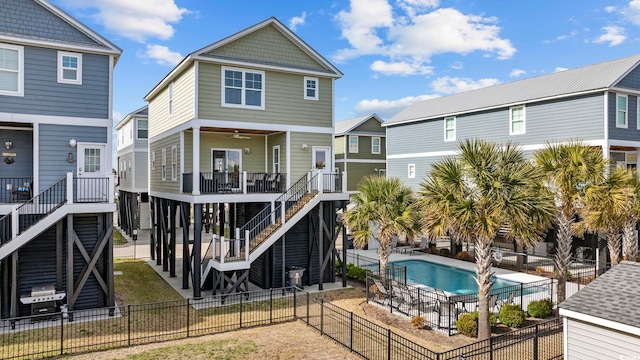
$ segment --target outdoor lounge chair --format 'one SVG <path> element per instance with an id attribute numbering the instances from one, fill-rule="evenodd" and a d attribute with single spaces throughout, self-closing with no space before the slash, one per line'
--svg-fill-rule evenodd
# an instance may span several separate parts
<path id="1" fill-rule="evenodd" d="M 422 237 L 421 240 L 420 245 L 417 247 L 412 247 L 408 249 L 407 248 L 404 252 L 408 251 L 411 254 L 416 251 L 421 251 L 427 249 L 429 242 L 427 237 Z"/>
<path id="2" fill-rule="evenodd" d="M 459 315 L 464 311 L 457 302 L 453 302 L 449 300 L 445 293 L 441 290 L 435 289 L 437 296 L 437 304 L 435 310 L 438 314 L 438 320 L 437 325 L 438 329 L 450 329 L 454 327 Z M 442 320 L 445 320 L 446 325 L 442 325 Z"/>
<path id="3" fill-rule="evenodd" d="M 498 293 L 495 294 L 491 295 L 491 296 L 489 299 L 489 311 L 492 311 L 492 309 L 497 309 L 498 312 L 500 307 L 498 303 L 499 295 Z"/>
<path id="4" fill-rule="evenodd" d="M 376 287 L 378 292 L 382 295 L 382 299 L 385 301 L 391 299 L 392 295 L 391 290 L 385 287 L 382 281 L 377 279 L 371 278 L 373 280 L 374 284 Z"/>
<path id="5" fill-rule="evenodd" d="M 498 311 L 502 308 L 502 306 L 509 304 L 513 304 L 515 298 L 516 290 L 512 290 L 507 299 L 503 300 L 498 299 L 497 301 Z"/>

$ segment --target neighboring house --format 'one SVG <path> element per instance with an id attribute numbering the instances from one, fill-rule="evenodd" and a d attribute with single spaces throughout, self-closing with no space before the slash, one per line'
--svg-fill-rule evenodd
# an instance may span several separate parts
<path id="1" fill-rule="evenodd" d="M 39 312 L 57 310 L 55 305 L 65 303 L 73 310 L 115 305 L 113 284 L 112 229 L 114 210 L 112 164 L 112 95 L 113 69 L 122 52 L 119 48 L 57 7 L 45 0 L 0 0 L 0 145 L 3 151 L 0 166 L 0 311 L 3 318 Z M 36 306 L 28 306 L 33 290 L 44 286 L 54 287 L 62 301 Z"/>
<path id="2" fill-rule="evenodd" d="M 375 174 L 375 175 L 386 176 L 386 129 L 381 126 L 383 121 L 377 114 L 371 114 L 366 116 L 358 117 L 338 122 L 335 125 L 334 145 L 335 151 L 335 166 L 339 172 L 345 171 L 349 174 L 347 180 L 347 191 L 352 192 L 357 191 L 358 184 L 363 177 Z"/>
<path id="3" fill-rule="evenodd" d="M 118 224 L 122 230 L 131 236 L 136 229 L 150 229 L 150 221 L 148 191 L 148 107 L 145 106 L 130 113 L 116 125 L 117 135 L 117 179 L 119 208 L 118 215 Z"/>
<path id="4" fill-rule="evenodd" d="M 640 285 L 640 263 L 624 261 L 602 275 L 571 297 L 559 305 L 559 314 L 563 317 L 564 325 L 564 359 L 582 359 L 586 360 L 613 359 L 630 359 L 637 358 L 640 353 L 640 312 L 636 305 L 640 300 L 640 296 L 637 290 Z"/>
<path id="5" fill-rule="evenodd" d="M 183 286 L 188 289 L 190 277 L 194 296 L 199 298 L 201 289 L 214 287 L 224 293 L 247 289 L 249 280 L 257 286 L 268 288 L 286 285 L 286 267 L 294 266 L 306 268 L 301 280 L 306 285 L 334 281 L 333 254 L 336 224 L 336 209 L 348 199 L 341 176 L 332 172 L 333 146 L 334 81 L 343 74 L 274 17 L 270 18 L 188 55 L 145 96 L 149 106 L 150 203 L 153 232 L 151 248 L 158 265 L 175 277 L 176 218 L 183 226 L 184 241 L 189 240 L 189 224 L 194 223 L 193 240 L 185 245 L 184 259 L 194 259 L 182 268 Z M 202 227 L 217 233 L 208 251 L 200 253 Z"/>

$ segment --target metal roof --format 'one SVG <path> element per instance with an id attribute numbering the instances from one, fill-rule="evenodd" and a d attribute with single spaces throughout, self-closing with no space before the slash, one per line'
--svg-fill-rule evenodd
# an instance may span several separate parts
<path id="1" fill-rule="evenodd" d="M 147 117 L 148 115 L 148 105 L 146 105 L 134 111 L 133 111 L 127 115 L 119 122 L 117 124 L 115 127 L 116 129 L 120 129 L 123 125 L 131 119 L 135 117 Z"/>
<path id="2" fill-rule="evenodd" d="M 640 328 L 640 309 L 637 305 L 640 300 L 638 289 L 640 285 L 640 263 L 623 261 L 602 275 L 558 306 L 563 309 Z"/>
<path id="3" fill-rule="evenodd" d="M 506 83 L 414 103 L 384 123 L 385 126 L 401 123 L 423 120 L 504 106 L 515 105 L 533 101 L 611 88 L 635 67 L 640 60 L 640 55 L 632 56 L 605 62 Z"/>
<path id="4" fill-rule="evenodd" d="M 334 130 L 335 136 L 343 135 L 349 132 L 361 124 L 367 121 L 371 118 L 375 118 L 381 123 L 383 122 L 381 118 L 374 113 L 372 114 L 348 119 L 339 121 L 335 123 L 335 127 Z"/>

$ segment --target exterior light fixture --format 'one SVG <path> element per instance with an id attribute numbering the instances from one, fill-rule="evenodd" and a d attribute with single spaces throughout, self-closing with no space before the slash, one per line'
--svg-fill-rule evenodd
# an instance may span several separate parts
<path id="1" fill-rule="evenodd" d="M 305 143 L 303 143 L 301 147 L 302 147 L 302 150 L 306 150 L 308 149 L 308 145 Z"/>
<path id="2" fill-rule="evenodd" d="M 73 138 L 69 141 L 69 145 L 72 147 L 76 147 L 77 143 L 77 141 Z"/>

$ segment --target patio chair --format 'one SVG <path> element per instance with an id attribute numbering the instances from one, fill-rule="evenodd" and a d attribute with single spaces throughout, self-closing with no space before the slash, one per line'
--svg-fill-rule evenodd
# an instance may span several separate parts
<path id="1" fill-rule="evenodd" d="M 265 173 L 256 173 L 251 175 L 247 180 L 246 184 L 248 193 L 249 192 L 260 192 L 262 187 L 264 186 L 265 179 L 268 175 Z"/>
<path id="2" fill-rule="evenodd" d="M 420 251 L 424 250 L 428 248 L 429 242 L 427 237 L 422 237 L 421 240 L 420 245 L 417 247 L 412 247 L 404 251 L 408 251 L 411 256 L 415 251 Z"/>
<path id="3" fill-rule="evenodd" d="M 489 299 L 489 311 L 492 311 L 492 309 L 497 309 L 499 312 L 499 307 L 498 303 L 499 295 L 497 292 L 496 294 L 492 294 L 490 298 Z"/>
<path id="4" fill-rule="evenodd" d="M 393 291 L 397 298 L 399 302 L 398 306 L 403 305 L 407 305 L 407 314 L 413 309 L 417 309 L 421 312 L 426 312 L 431 308 L 433 308 L 431 302 L 427 302 L 419 297 L 414 296 L 411 290 L 406 285 L 401 283 L 393 284 Z"/>
<path id="5" fill-rule="evenodd" d="M 265 191 L 270 192 L 280 192 L 280 173 L 275 173 L 277 174 L 271 174 L 271 176 L 266 175 L 265 180 Z"/>
<path id="6" fill-rule="evenodd" d="M 380 280 L 372 278 L 373 282 L 376 287 L 378 292 L 383 295 L 382 296 L 383 300 L 387 300 L 391 298 L 392 294 L 391 293 L 383 284 Z"/>
<path id="7" fill-rule="evenodd" d="M 498 299 L 497 302 L 498 310 L 499 312 L 502 307 L 503 306 L 509 304 L 513 304 L 515 298 L 516 290 L 512 290 L 507 299 L 503 300 Z"/>
<path id="8" fill-rule="evenodd" d="M 436 308 L 435 310 L 438 314 L 438 320 L 437 325 L 438 329 L 450 329 L 454 327 L 459 315 L 464 311 L 457 302 L 453 302 L 449 300 L 445 293 L 441 290 L 435 289 L 438 298 Z M 441 325 L 444 318 L 447 321 L 445 326 Z"/>

